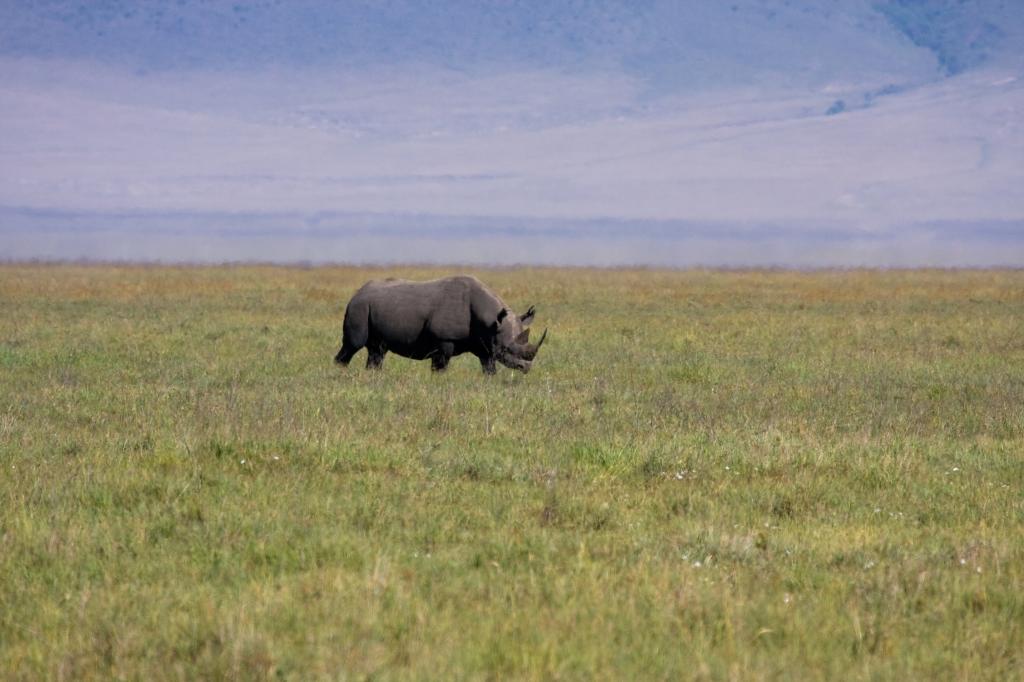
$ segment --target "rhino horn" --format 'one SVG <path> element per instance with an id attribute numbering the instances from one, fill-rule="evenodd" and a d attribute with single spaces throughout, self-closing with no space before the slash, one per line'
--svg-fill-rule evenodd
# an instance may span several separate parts
<path id="1" fill-rule="evenodd" d="M 523 353 L 523 357 L 528 360 L 532 361 L 537 354 L 546 337 L 547 330 L 546 328 L 539 341 L 536 345 L 528 345 Z"/>

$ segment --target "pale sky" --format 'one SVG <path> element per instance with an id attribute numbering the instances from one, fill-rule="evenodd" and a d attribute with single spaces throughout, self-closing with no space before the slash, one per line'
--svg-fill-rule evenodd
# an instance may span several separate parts
<path id="1" fill-rule="evenodd" d="M 689 265 L 1024 265 L 1024 62 L 1024 4 L 1007 1 L 944 2 L 796 1 L 501 2 L 56 2 L 0 2 L 0 258 L 198 261 L 527 263 Z"/>

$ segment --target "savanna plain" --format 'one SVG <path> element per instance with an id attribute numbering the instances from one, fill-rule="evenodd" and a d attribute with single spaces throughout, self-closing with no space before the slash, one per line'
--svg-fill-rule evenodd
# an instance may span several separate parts
<path id="1" fill-rule="evenodd" d="M 454 271 L 423 268 L 158 267 L 9 264 L 0 266 L 0 679 L 25 679 L 926 679 L 1024 679 L 1024 271 L 687 271 L 516 269 L 473 271 L 520 313 L 533 303 L 549 337 L 531 372 L 484 376 L 475 357 L 456 357 L 445 374 L 389 354 L 380 372 L 363 370 L 364 350 L 346 370 L 334 365 L 345 302 L 365 280 L 392 275 L 424 280 Z"/>

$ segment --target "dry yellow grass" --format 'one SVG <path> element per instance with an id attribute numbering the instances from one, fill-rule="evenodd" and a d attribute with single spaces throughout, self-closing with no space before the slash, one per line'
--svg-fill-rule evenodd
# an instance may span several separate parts
<path id="1" fill-rule="evenodd" d="M 381 373 L 333 366 L 345 301 L 364 280 L 380 276 L 435 277 L 450 270 L 414 268 L 141 267 L 6 265 L 0 273 L 0 679 L 139 679 L 584 678 L 1007 679 L 1024 677 L 1024 466 L 1024 271 L 684 271 L 517 269 L 474 272 L 519 310 L 533 303 L 551 333 L 532 373 L 483 377 L 474 358 L 455 358 L 447 374 L 432 375 L 427 364 L 389 356 Z"/>

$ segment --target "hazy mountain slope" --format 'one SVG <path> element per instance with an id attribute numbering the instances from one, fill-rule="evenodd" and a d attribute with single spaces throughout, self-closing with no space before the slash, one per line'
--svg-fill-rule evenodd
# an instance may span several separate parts
<path id="1" fill-rule="evenodd" d="M 356 134 L 327 127 L 244 121 L 228 114 L 99 101 L 67 91 L 28 93 L 0 89 L 0 106 L 6 131 L 0 150 L 11 161 L 1 170 L 0 204 L 41 207 L 51 203 L 79 210 L 149 209 L 164 210 L 338 210 L 534 217 L 826 221 L 842 219 L 876 226 L 912 220 L 1024 217 L 1018 186 L 1024 182 L 1024 133 L 1019 112 L 1024 109 L 1024 80 L 978 72 L 888 97 L 871 108 L 831 117 L 821 113 L 826 97 L 813 93 L 785 98 L 697 97 L 680 104 L 679 110 L 558 125 L 405 136 Z M 358 106 L 370 111 L 401 104 L 393 93 L 363 91 Z M 457 110 L 480 106 L 476 93 L 452 90 L 445 102 Z"/>
<path id="2" fill-rule="evenodd" d="M 24 240 L 43 227 L 68 231 L 129 217 L 136 230 L 182 229 L 231 233 L 240 222 L 285 234 L 363 226 L 440 233 L 446 225 L 460 235 L 498 229 L 610 239 L 628 231 L 729 240 L 728 255 L 766 253 L 750 245 L 767 234 L 782 240 L 884 239 L 925 229 L 947 251 L 927 262 L 955 263 L 963 247 L 946 245 L 949 232 L 1015 236 L 1016 255 L 1003 244 L 976 252 L 971 262 L 992 262 L 991 253 L 1024 264 L 1024 127 L 1024 5 L 996 0 L 795 3 L 784 0 L 597 2 L 277 2 L 238 3 L 72 2 L 0 3 L 0 229 L 17 229 Z M 641 262 L 681 262 L 659 241 L 633 257 Z M 833 262 L 858 263 L 841 248 Z"/>
<path id="3" fill-rule="evenodd" d="M 296 66 L 421 63 L 471 69 L 493 66 L 623 69 L 669 84 L 734 84 L 767 75 L 816 83 L 835 78 L 918 80 L 939 68 L 953 74 L 1013 47 L 1012 40 L 1020 34 L 1021 12 L 1010 3 L 992 1 L 920 3 L 896 0 L 875 5 L 864 0 L 799 3 L 782 0 L 738 0 L 726 3 L 697 0 L 617 0 L 562 2 L 539 0 L 425 3 L 414 0 L 365 0 L 330 3 L 301 0 L 234 3 L 185 0 L 175 3 L 128 0 L 54 0 L 30 3 L 8 2 L 0 7 L 0 50 L 7 55 L 94 59 L 127 63 L 143 68 L 217 68 L 277 64 Z"/>
<path id="4" fill-rule="evenodd" d="M 1020 66 L 1024 48 L 1024 8 L 1017 0 L 991 0 L 987 2 L 958 0 L 931 0 L 925 3 L 918 0 L 887 0 L 876 5 L 876 9 L 886 17 L 890 24 L 916 45 L 930 50 L 935 56 L 943 73 L 954 75 L 969 69 L 991 63 Z"/>

